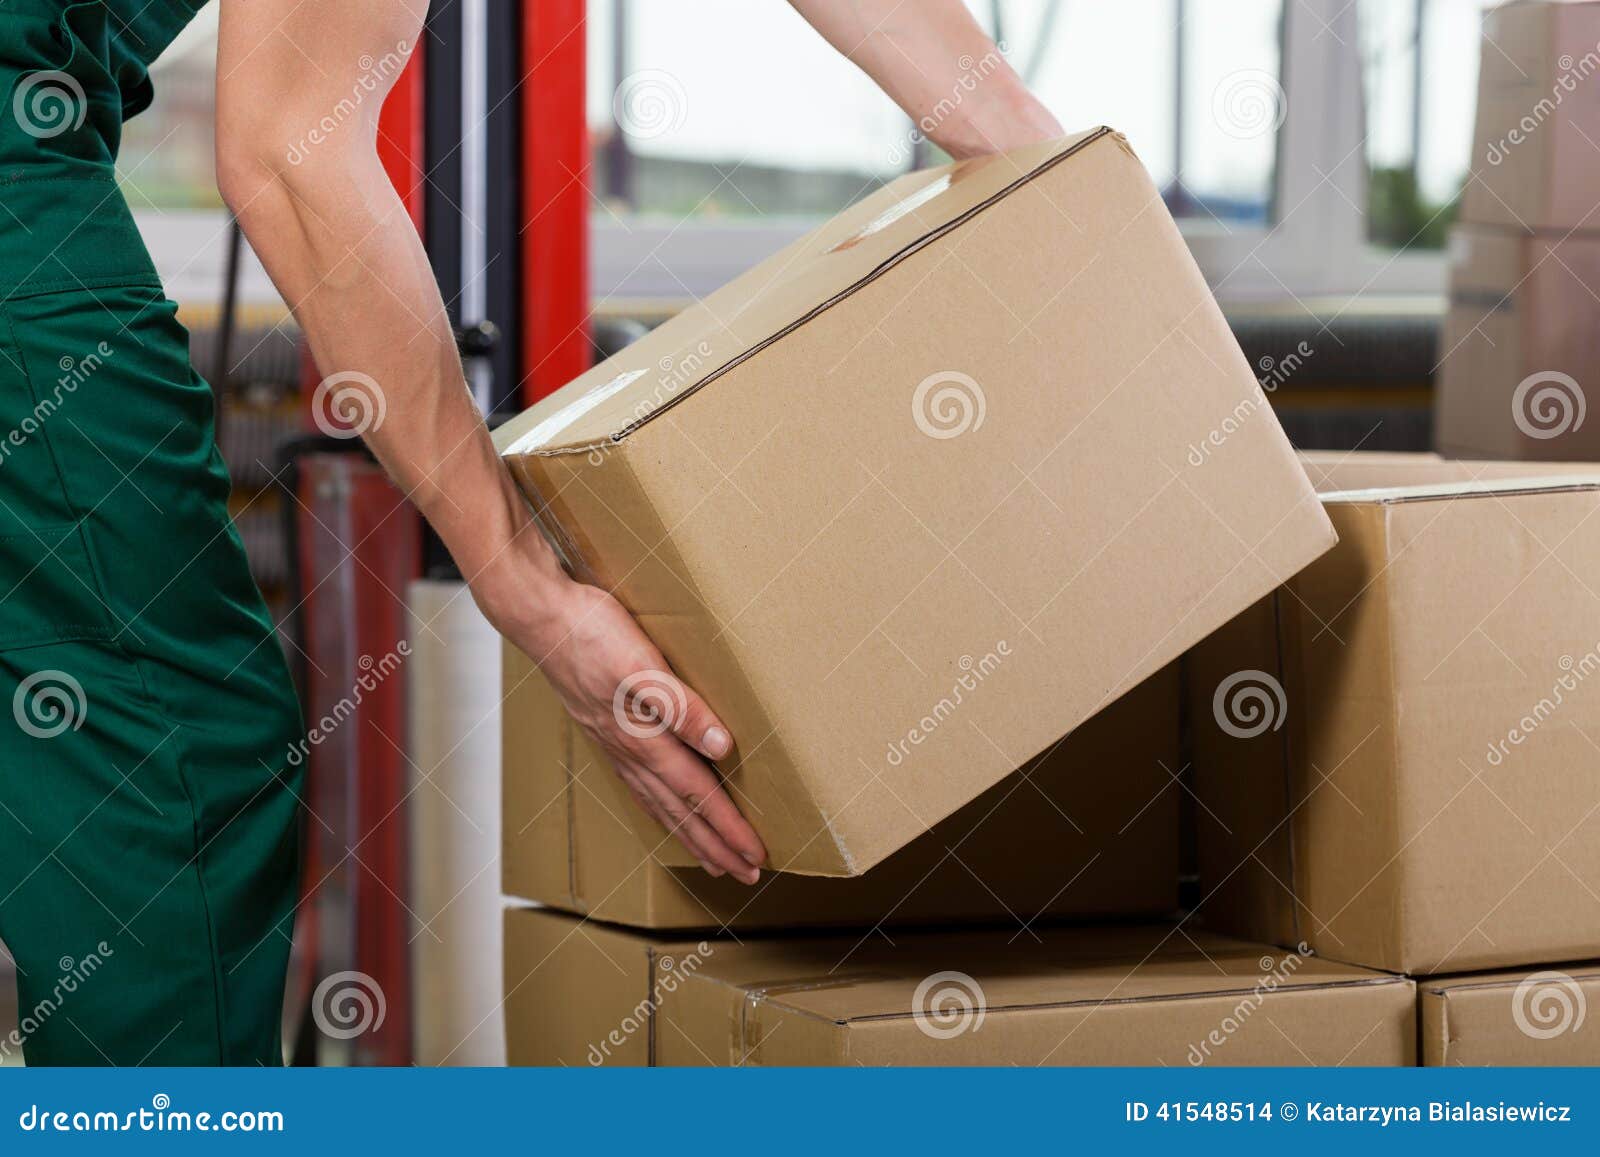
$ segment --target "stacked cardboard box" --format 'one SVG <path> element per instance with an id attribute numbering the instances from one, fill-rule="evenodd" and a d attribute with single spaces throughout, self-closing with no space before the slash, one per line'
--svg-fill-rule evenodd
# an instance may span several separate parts
<path id="1" fill-rule="evenodd" d="M 1322 956 L 1418 977 L 1423 1063 L 1565 1063 L 1582 1054 L 1596 1060 L 1594 1036 L 1579 1036 L 1593 967 L 1561 964 L 1600 955 L 1600 777 L 1600 597 L 1593 582 L 1600 546 L 1600 466 L 1445 461 L 1427 456 L 1306 455 L 1303 460 L 1340 532 L 1340 545 L 1192 652 L 1188 667 L 1204 916 L 1212 927 L 1277 943 L 1306 943 Z"/>
<path id="2" fill-rule="evenodd" d="M 1452 242 L 1451 302 L 1441 337 L 1437 383 L 1437 445 L 1447 453 L 1464 457 L 1545 460 L 1600 460 L 1600 422 L 1587 421 L 1587 393 L 1600 384 L 1600 354 L 1593 337 L 1600 329 L 1600 301 L 1592 287 L 1600 284 L 1600 149 L 1600 3 L 1513 2 L 1485 15 L 1473 163 Z"/>
<path id="3" fill-rule="evenodd" d="M 1200 1062 L 1410 1061 L 1411 986 L 1363 968 L 1279 957 L 1258 945 L 1188 938 L 1178 926 L 1140 933 L 1056 929 L 1046 918 L 1159 916 L 1175 903 L 1178 701 L 1173 662 L 1332 546 L 1332 527 L 1146 173 L 1119 135 L 1100 129 L 1062 142 L 902 177 L 496 432 L 506 458 L 571 570 L 618 594 L 679 673 L 717 708 L 738 742 L 718 771 L 770 850 L 772 870 L 751 890 L 696 875 L 668 835 L 636 814 L 583 734 L 566 722 L 526 658 L 508 655 L 504 741 L 506 891 L 549 907 L 507 912 L 508 1031 L 513 1061 L 727 1063 L 1184 1061 L 1193 1045 Z M 982 990 L 968 1032 L 943 1032 L 951 977 Z M 944 935 L 924 936 L 880 931 L 887 922 L 940 925 Z M 842 940 L 795 935 L 813 925 L 853 926 Z M 986 920 L 1004 930 L 950 936 L 951 927 Z M 1267 1027 L 1238 1021 L 1261 1002 L 1271 1006 Z"/>

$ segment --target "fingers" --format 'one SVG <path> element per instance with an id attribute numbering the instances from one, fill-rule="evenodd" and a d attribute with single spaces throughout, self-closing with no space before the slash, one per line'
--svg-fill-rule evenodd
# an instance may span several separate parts
<path id="1" fill-rule="evenodd" d="M 730 733 L 700 696 L 691 688 L 678 681 L 678 702 L 682 708 L 669 722 L 672 732 L 685 743 L 711 760 L 723 760 L 732 750 L 732 738 Z"/>
<path id="2" fill-rule="evenodd" d="M 676 742 L 661 742 L 647 765 L 670 791 L 706 822 L 724 845 L 736 852 L 742 862 L 739 867 L 757 867 L 766 860 L 765 849 L 757 833 L 740 812 L 722 785 L 715 771 L 689 750 Z"/>

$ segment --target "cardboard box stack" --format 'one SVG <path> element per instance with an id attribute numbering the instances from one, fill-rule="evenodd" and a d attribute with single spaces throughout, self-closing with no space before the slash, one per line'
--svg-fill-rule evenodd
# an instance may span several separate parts
<path id="1" fill-rule="evenodd" d="M 1275 943 L 1304 943 L 1323 957 L 1418 977 L 1424 1063 L 1567 1063 L 1580 1053 L 1600 1062 L 1593 1035 L 1577 1037 L 1593 969 L 1559 963 L 1600 957 L 1600 643 L 1600 517 L 1600 468 L 1313 454 L 1304 461 L 1341 536 L 1337 547 L 1194 650 L 1187 664 L 1203 905 L 1208 927 Z"/>
<path id="2" fill-rule="evenodd" d="M 1600 422 L 1587 420 L 1587 393 L 1600 385 L 1600 302 L 1591 288 L 1600 280 L 1600 3 L 1512 2 L 1486 13 L 1472 170 L 1463 192 L 1452 248 L 1450 306 L 1442 332 L 1436 386 L 1436 445 L 1450 456 L 1534 460 L 1600 460 Z"/>
<path id="3" fill-rule="evenodd" d="M 497 443 L 571 570 L 613 591 L 730 726 L 738 746 L 718 770 L 769 848 L 772 868 L 754 890 L 696 875 L 666 833 L 639 817 L 524 658 L 507 656 L 504 747 L 506 891 L 545 907 L 507 910 L 508 1046 L 513 1063 L 1174 1062 L 1410 1061 L 1414 1042 L 1411 983 L 1370 971 L 1189 933 L 1187 928 L 1060 930 L 1053 918 L 1159 918 L 1175 904 L 1179 701 L 1173 662 L 1333 546 L 1333 529 L 1149 177 L 1118 134 L 1102 129 L 1045 146 L 901 177 L 498 430 Z M 978 1012 L 949 1033 L 953 978 Z M 886 923 L 937 926 L 939 934 L 882 933 Z M 803 930 L 821 924 L 852 929 L 826 938 Z M 1261 1005 L 1267 1025 L 1239 1020 Z"/>

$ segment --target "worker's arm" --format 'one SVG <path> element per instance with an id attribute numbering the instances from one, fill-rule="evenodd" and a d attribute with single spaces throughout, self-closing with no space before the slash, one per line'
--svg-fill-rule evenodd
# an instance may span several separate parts
<path id="1" fill-rule="evenodd" d="M 956 159 L 1013 148 L 1064 135 L 1058 121 L 1030 92 L 960 0 L 791 0 L 792 6 L 835 48 L 856 64 L 900 106 L 926 136 Z"/>
<path id="2" fill-rule="evenodd" d="M 362 435 L 387 471 L 439 533 L 492 624 L 539 663 L 573 716 L 606 751 L 639 804 L 673 830 L 709 871 L 754 882 L 765 851 L 697 750 L 717 759 L 731 751 L 732 739 L 703 701 L 671 676 L 663 656 L 610 594 L 569 579 L 538 532 L 467 390 L 447 315 L 420 239 L 376 156 L 378 110 L 420 33 L 427 0 L 356 4 L 343 0 L 222 0 L 218 54 L 217 157 L 220 190 L 305 333 L 321 374 L 360 374 L 345 381 L 344 411 L 366 419 Z M 668 705 L 666 733 L 619 716 L 612 699 L 624 682 L 641 688 L 640 701 Z"/>

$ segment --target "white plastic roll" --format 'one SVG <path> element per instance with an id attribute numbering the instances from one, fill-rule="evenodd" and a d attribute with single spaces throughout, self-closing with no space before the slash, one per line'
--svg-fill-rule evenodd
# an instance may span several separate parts
<path id="1" fill-rule="evenodd" d="M 500 639 L 476 607 L 463 583 L 426 580 L 413 583 L 409 592 L 411 655 L 407 662 L 412 792 L 408 803 L 412 836 L 411 905 L 416 916 L 413 949 L 416 1063 L 424 1065 L 497 1066 L 505 1064 L 500 866 Z"/>

